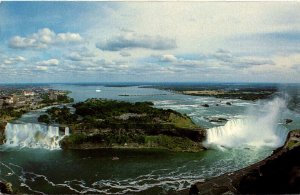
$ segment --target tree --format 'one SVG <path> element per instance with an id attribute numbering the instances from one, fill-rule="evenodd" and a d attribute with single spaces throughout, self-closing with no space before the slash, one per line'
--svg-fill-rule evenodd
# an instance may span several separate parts
<path id="1" fill-rule="evenodd" d="M 51 120 L 50 122 L 50 117 L 48 115 L 44 114 L 42 116 L 41 114 L 38 118 L 38 122 L 42 122 L 48 124 L 50 124 Z"/>

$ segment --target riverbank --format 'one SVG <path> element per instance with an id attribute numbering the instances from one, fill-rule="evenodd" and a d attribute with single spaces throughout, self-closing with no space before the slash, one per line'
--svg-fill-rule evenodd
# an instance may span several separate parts
<path id="1" fill-rule="evenodd" d="M 191 188 L 174 193 L 182 195 L 185 194 L 249 194 L 270 194 L 274 193 L 279 194 L 283 194 L 300 193 L 300 166 L 299 168 L 300 160 L 299 158 L 300 154 L 300 130 L 295 130 L 290 132 L 284 145 L 273 152 L 271 156 L 261 161 L 243 169 L 231 173 L 227 173 L 217 177 L 208 180 L 204 182 L 199 182 L 191 186 Z"/>
<path id="2" fill-rule="evenodd" d="M 71 135 L 60 142 L 62 149 L 82 150 L 97 149 L 133 149 L 137 150 L 152 149 L 157 149 L 170 151 L 175 152 L 199 152 L 205 150 L 201 142 L 193 141 L 187 138 L 176 137 L 172 136 L 161 135 L 151 136 L 142 136 L 143 141 L 139 143 L 126 143 L 122 144 L 114 143 L 110 144 L 106 143 L 102 140 L 98 139 L 98 142 L 91 136 L 89 139 L 88 137 L 82 138 L 79 140 L 73 141 L 77 138 L 73 138 L 79 135 Z M 83 136 L 82 134 L 78 136 Z M 98 135 L 94 135 L 97 137 Z"/>
<path id="3" fill-rule="evenodd" d="M 218 85 L 214 86 L 208 85 L 159 85 L 161 86 L 155 85 L 151 85 L 142 87 L 148 88 L 150 87 L 163 90 L 171 91 L 175 93 L 194 96 L 198 96 L 211 97 L 226 99 L 238 99 L 252 101 L 269 98 L 278 91 L 277 86 L 268 86 L 260 85 L 254 86 L 232 85 Z"/>

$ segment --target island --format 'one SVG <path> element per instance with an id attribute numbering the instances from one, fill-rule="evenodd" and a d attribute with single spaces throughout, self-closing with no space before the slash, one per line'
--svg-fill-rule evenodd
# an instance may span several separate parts
<path id="1" fill-rule="evenodd" d="M 50 124 L 54 123 L 69 127 L 72 134 L 63 138 L 60 144 L 63 149 L 84 149 L 107 148 L 153 148 L 166 149 L 174 151 L 181 151 L 196 152 L 204 150 L 202 142 L 205 138 L 205 130 L 197 126 L 193 122 L 188 116 L 169 109 L 166 110 L 152 107 L 154 106 L 152 102 L 140 102 L 132 103 L 121 101 L 102 99 L 89 99 L 85 101 L 73 104 L 71 108 L 65 106 L 61 107 L 53 107 L 47 110 L 46 114 L 42 115 L 38 118 L 39 122 Z"/>

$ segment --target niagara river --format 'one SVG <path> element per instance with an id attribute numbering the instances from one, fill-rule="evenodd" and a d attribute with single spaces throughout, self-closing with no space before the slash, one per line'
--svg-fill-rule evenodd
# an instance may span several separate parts
<path id="1" fill-rule="evenodd" d="M 6 140 L 0 147 L 0 179 L 11 182 L 18 192 L 23 193 L 46 194 L 81 193 L 120 194 L 126 193 L 135 194 L 162 194 L 187 188 L 193 183 L 243 168 L 261 160 L 272 154 L 273 150 L 283 145 L 287 135 L 290 130 L 300 125 L 300 114 L 288 109 L 289 97 L 285 94 L 279 94 L 266 100 L 251 101 L 236 99 L 225 99 L 210 97 L 201 97 L 179 94 L 172 91 L 149 88 L 138 86 L 114 87 L 92 84 L 52 84 L 51 88 L 70 91 L 70 96 L 77 102 L 83 101 L 89 98 L 97 98 L 112 99 L 132 102 L 147 101 L 153 102 L 155 108 L 172 109 L 188 116 L 199 126 L 206 128 L 207 138 L 203 143 L 208 149 L 202 152 L 190 153 L 174 152 L 157 149 L 106 149 L 84 150 L 62 150 L 59 145 L 59 141 L 65 136 L 72 134 L 72 130 L 67 127 L 62 129 L 56 126 L 42 124 L 37 122 L 37 117 L 45 113 L 45 109 L 36 110 L 25 114 L 20 118 L 7 124 L 5 130 Z M 286 119 L 294 120 L 291 124 L 285 124 Z M 224 120 L 215 122 L 215 118 Z M 113 160 L 116 156 L 120 160 Z"/>

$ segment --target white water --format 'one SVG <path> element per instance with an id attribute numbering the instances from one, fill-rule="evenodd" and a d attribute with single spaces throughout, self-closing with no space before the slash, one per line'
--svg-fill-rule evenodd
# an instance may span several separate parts
<path id="1" fill-rule="evenodd" d="M 8 123 L 5 130 L 5 134 L 6 140 L 4 144 L 5 146 L 14 147 L 24 147 L 35 148 L 56 149 L 60 149 L 59 141 L 64 137 L 64 136 L 69 134 L 69 128 L 65 128 L 65 135 L 60 135 L 59 131 L 59 127 L 42 125 L 42 124 L 27 123 L 23 124 L 18 124 Z"/>
<path id="2" fill-rule="evenodd" d="M 276 98 L 271 101 L 263 103 L 259 105 L 249 109 L 244 119 L 236 119 L 228 121 L 224 126 L 219 127 L 215 127 L 207 130 L 207 139 L 205 143 L 207 147 L 229 148 L 254 148 L 266 146 L 267 147 L 276 148 L 282 146 L 285 142 L 288 131 L 285 127 L 279 124 L 280 116 L 281 112 L 286 108 L 286 104 L 283 98 Z"/>

